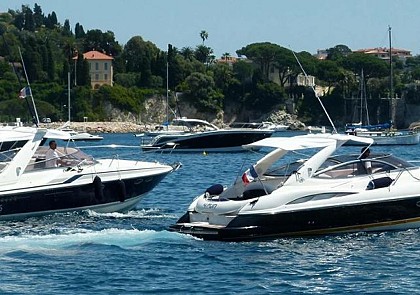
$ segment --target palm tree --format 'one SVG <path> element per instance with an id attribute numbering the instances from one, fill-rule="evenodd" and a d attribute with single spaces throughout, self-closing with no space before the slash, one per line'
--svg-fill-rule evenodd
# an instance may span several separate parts
<path id="1" fill-rule="evenodd" d="M 180 53 L 185 59 L 192 60 L 194 56 L 194 50 L 190 47 L 183 47 L 180 52 Z"/>
<path id="2" fill-rule="evenodd" d="M 231 55 L 230 54 L 230 53 L 227 52 L 222 55 L 222 58 L 226 63 Z"/>
<path id="3" fill-rule="evenodd" d="M 205 40 L 209 39 L 208 38 L 208 33 L 204 30 L 203 29 L 200 33 L 200 36 L 203 41 L 202 45 L 203 44 L 204 45 Z"/>

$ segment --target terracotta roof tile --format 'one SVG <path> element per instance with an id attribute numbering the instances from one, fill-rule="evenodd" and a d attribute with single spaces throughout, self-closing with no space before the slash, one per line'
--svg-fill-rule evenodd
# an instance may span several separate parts
<path id="1" fill-rule="evenodd" d="M 88 60 L 113 60 L 113 58 L 112 57 L 102 53 L 98 51 L 90 51 L 83 54 L 84 58 Z"/>

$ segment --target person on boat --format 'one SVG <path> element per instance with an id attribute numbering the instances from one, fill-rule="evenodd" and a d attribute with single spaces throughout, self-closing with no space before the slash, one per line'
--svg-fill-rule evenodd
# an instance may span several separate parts
<path id="1" fill-rule="evenodd" d="M 66 162 L 61 159 L 62 156 L 65 156 L 55 149 L 57 148 L 57 144 L 55 140 L 51 140 L 49 143 L 49 148 L 46 153 L 46 168 L 50 168 L 64 166 L 66 165 Z"/>
<path id="2" fill-rule="evenodd" d="M 358 174 L 371 174 L 372 172 L 371 162 L 369 161 L 361 161 L 358 164 L 357 171 L 358 169 Z M 367 147 L 363 147 L 361 150 L 361 156 L 358 158 L 361 160 L 368 158 L 370 154 L 370 149 Z"/>

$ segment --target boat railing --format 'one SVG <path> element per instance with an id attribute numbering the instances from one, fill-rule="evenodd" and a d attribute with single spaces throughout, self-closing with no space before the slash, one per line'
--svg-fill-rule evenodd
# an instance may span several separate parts
<path id="1" fill-rule="evenodd" d="M 13 148 L 5 150 L 0 152 L 0 162 L 8 162 L 12 161 L 14 157 L 18 152 L 22 148 L 18 147 L 17 148 Z"/>

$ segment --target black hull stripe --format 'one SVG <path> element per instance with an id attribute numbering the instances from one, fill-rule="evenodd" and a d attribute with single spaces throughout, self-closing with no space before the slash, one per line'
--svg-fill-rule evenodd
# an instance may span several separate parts
<path id="1" fill-rule="evenodd" d="M 92 181 L 96 175 L 97 176 L 101 177 L 110 173 L 111 172 L 98 172 L 96 173 L 91 173 L 75 175 L 62 182 L 53 183 L 37 186 L 33 186 L 29 188 L 32 189 L 38 189 L 38 188 L 42 189 L 48 187 L 46 188 L 50 188 L 53 186 L 58 186 L 62 184 L 69 184 L 74 182 L 78 179 L 83 176 L 87 176 L 92 178 Z M 14 192 L 19 189 L 14 188 L 16 189 L 2 190 L 0 193 L 0 198 L 6 193 Z M 148 176 L 144 176 L 143 178 L 152 177 L 169 174 L 171 171 L 167 172 L 164 172 Z M 119 170 L 118 173 L 128 171 L 133 171 L 131 170 Z M 18 190 L 24 190 L 29 189 L 28 187 L 23 187 Z M 122 180 L 126 180 L 126 178 L 121 178 Z"/>
<path id="2" fill-rule="evenodd" d="M 151 191 L 169 172 L 165 172 L 156 175 L 104 182 L 98 181 L 91 183 L 80 185 L 66 186 L 54 185 L 39 187 L 35 190 L 14 193 L 10 191 L 5 194 L 0 194 L 0 220 L 7 219 L 11 216 L 25 215 L 25 217 L 42 215 L 53 211 L 65 212 L 93 206 L 100 207 L 107 204 L 112 204 L 118 202 L 125 202 L 137 197 L 144 195 Z M 122 206 L 126 211 L 137 205 L 135 203 L 129 208 Z"/>

